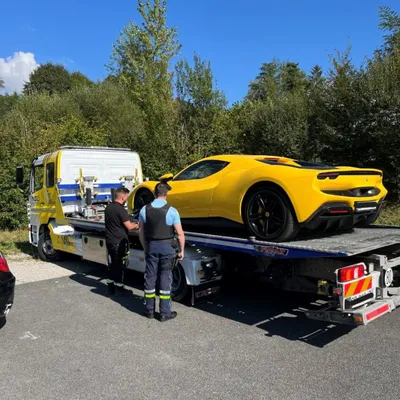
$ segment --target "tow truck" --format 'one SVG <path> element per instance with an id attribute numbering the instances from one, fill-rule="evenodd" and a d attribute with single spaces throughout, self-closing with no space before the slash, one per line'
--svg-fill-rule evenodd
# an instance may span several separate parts
<path id="1" fill-rule="evenodd" d="M 282 243 L 260 241 L 241 232 L 234 235 L 221 232 L 185 231 L 186 243 L 185 258 L 174 271 L 173 291 L 175 300 L 179 301 L 191 293 L 191 304 L 220 291 L 223 274 L 229 263 L 239 264 L 247 270 L 255 269 L 273 285 L 285 291 L 313 293 L 326 298 L 326 304 L 322 309 L 310 310 L 305 313 L 308 318 L 350 325 L 365 325 L 400 306 L 400 227 L 375 225 L 325 237 L 308 237 Z M 65 252 L 75 254 L 86 260 L 108 265 L 108 257 L 104 236 L 104 209 L 113 198 L 115 189 L 121 185 L 131 189 L 143 181 L 139 154 L 128 149 L 92 147 L 64 146 L 57 151 L 37 157 L 31 164 L 28 207 L 30 243 L 38 248 L 39 258 L 51 262 Z M 131 250 L 128 262 L 128 269 L 145 272 L 145 257 L 136 233 L 132 232 L 130 236 Z M 17 184 L 21 187 L 24 180 L 24 167 L 17 167 Z"/>

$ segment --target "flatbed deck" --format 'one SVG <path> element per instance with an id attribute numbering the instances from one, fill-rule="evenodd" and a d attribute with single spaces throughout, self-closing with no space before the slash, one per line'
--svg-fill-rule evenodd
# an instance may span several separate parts
<path id="1" fill-rule="evenodd" d="M 187 244 L 210 247 L 228 251 L 233 251 L 284 259 L 295 258 L 348 257 L 373 252 L 394 245 L 400 245 L 400 227 L 396 226 L 373 225 L 367 228 L 357 228 L 352 231 L 323 237 L 305 237 L 291 241 L 278 243 L 257 240 L 252 238 L 245 237 L 245 233 L 240 231 L 228 234 L 211 234 L 203 232 L 197 232 L 185 231 L 185 236 Z M 100 222 L 74 219 L 68 218 L 67 222 L 76 228 L 84 230 L 88 229 L 93 230 L 104 231 L 104 223 Z"/>
<path id="2" fill-rule="evenodd" d="M 254 240 L 247 238 L 224 236 L 201 233 L 185 232 L 186 239 L 188 243 L 234 251 L 240 249 L 241 251 L 256 255 L 263 255 L 271 257 L 284 258 L 304 258 L 327 257 L 348 257 L 376 251 L 394 245 L 400 245 L 400 227 L 390 226 L 377 226 L 379 225 L 366 228 L 357 228 L 352 231 L 324 237 L 305 238 L 281 243 Z"/>

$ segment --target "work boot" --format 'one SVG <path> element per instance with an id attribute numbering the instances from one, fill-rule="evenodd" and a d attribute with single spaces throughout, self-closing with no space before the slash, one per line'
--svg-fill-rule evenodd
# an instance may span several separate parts
<path id="1" fill-rule="evenodd" d="M 172 311 L 170 315 L 164 315 L 160 316 L 160 322 L 165 322 L 169 320 L 173 319 L 177 316 L 177 312 L 173 311 Z"/>
<path id="2" fill-rule="evenodd" d="M 109 296 L 113 296 L 115 293 L 115 287 L 114 283 L 107 283 L 106 290 L 106 295 Z"/>
<path id="3" fill-rule="evenodd" d="M 149 319 L 153 319 L 154 317 L 154 312 L 149 311 L 145 311 L 144 314 L 144 316 L 148 318 Z"/>
<path id="4" fill-rule="evenodd" d="M 131 291 L 126 288 L 126 287 L 119 285 L 115 285 L 115 297 L 122 297 L 126 295 L 131 292 Z"/>

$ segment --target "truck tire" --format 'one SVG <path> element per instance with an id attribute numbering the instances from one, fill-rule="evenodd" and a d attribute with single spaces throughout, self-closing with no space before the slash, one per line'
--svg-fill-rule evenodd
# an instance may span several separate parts
<path id="1" fill-rule="evenodd" d="M 181 265 L 179 263 L 178 265 L 173 271 L 173 281 L 172 285 L 171 296 L 174 301 L 179 301 L 185 298 L 187 294 L 188 290 L 185 273 Z"/>
<path id="2" fill-rule="evenodd" d="M 61 257 L 60 252 L 54 249 L 52 243 L 50 234 L 48 231 L 44 231 L 46 232 L 42 232 L 39 236 L 38 245 L 38 253 L 39 257 L 42 261 L 51 262 L 57 261 L 61 259 Z"/>

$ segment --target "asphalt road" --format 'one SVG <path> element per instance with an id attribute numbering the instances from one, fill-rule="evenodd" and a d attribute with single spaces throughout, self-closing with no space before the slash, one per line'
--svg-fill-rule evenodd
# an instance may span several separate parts
<path id="1" fill-rule="evenodd" d="M 29 259 L 9 262 L 20 282 L 16 289 L 15 304 L 4 327 L 0 331 L 0 400 L 9 400 L 142 399 L 288 399 L 400 399 L 399 366 L 399 351 L 400 311 L 394 312 L 367 326 L 352 329 L 306 320 L 301 310 L 310 299 L 270 291 L 262 285 L 252 285 L 237 281 L 227 287 L 223 296 L 194 308 L 174 303 L 179 318 L 165 323 L 142 318 L 141 275 L 129 274 L 128 281 L 134 288 L 131 296 L 117 301 L 105 297 L 101 270 L 72 260 L 59 266 L 34 262 Z"/>

